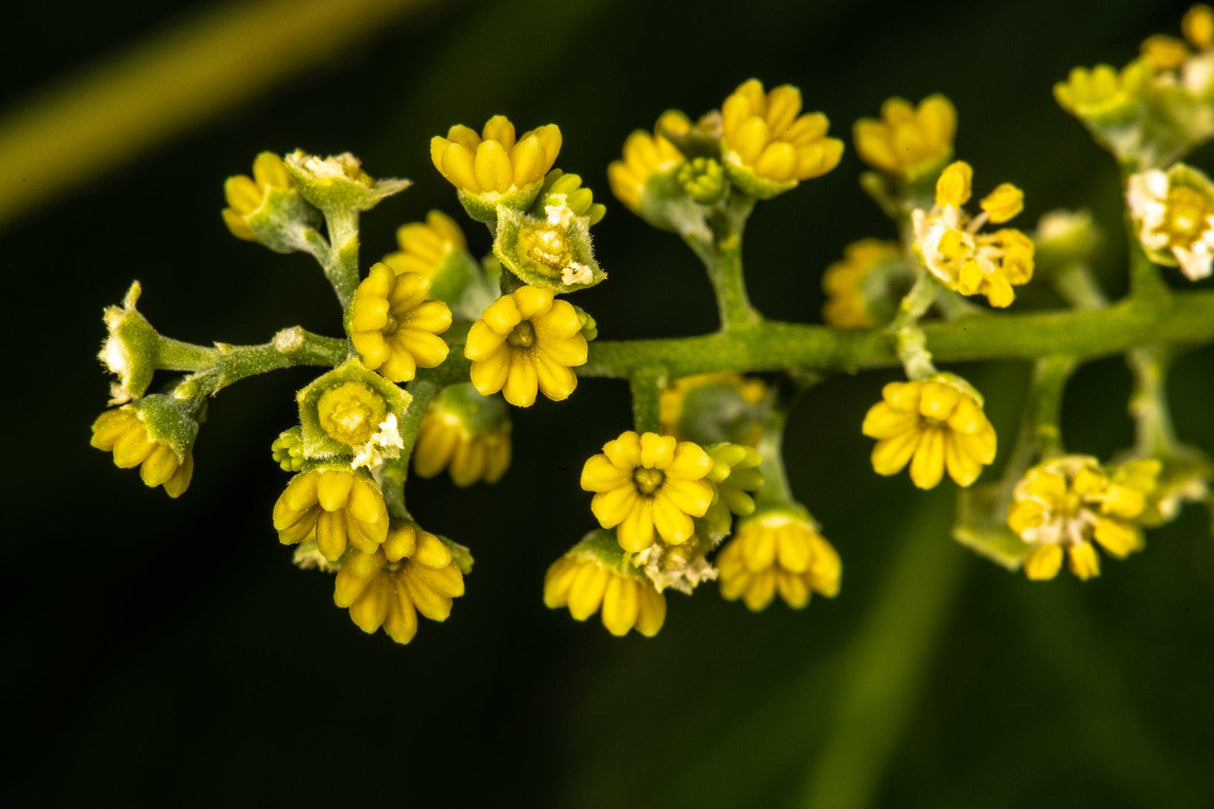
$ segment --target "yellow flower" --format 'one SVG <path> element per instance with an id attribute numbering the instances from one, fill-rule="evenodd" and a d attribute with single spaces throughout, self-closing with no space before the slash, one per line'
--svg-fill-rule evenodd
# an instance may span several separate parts
<path id="1" fill-rule="evenodd" d="M 777 594 L 792 608 L 801 608 L 807 605 L 813 591 L 831 598 L 839 591 L 842 565 L 837 552 L 819 533 L 814 523 L 803 514 L 781 509 L 762 512 L 741 521 L 735 536 L 716 556 L 722 595 L 729 600 L 743 599 L 749 610 L 763 610 Z"/>
<path id="2" fill-rule="evenodd" d="M 467 248 L 465 237 L 456 222 L 441 211 L 433 210 L 427 214 L 425 222 L 408 223 L 398 228 L 396 235 L 399 251 L 386 255 L 382 261 L 398 276 L 407 273 L 415 273 L 430 279 L 453 253 L 464 253 Z"/>
<path id="3" fill-rule="evenodd" d="M 626 562 L 608 563 L 583 543 L 561 557 L 546 572 L 544 587 L 544 604 L 551 609 L 567 608 L 574 619 L 582 622 L 601 609 L 602 624 L 615 636 L 624 636 L 634 627 L 644 637 L 654 637 L 663 625 L 666 614 L 666 597 L 640 574 L 628 567 Z"/>
<path id="4" fill-rule="evenodd" d="M 705 450 L 692 442 L 679 442 L 672 436 L 627 431 L 603 446 L 603 454 L 593 456 L 585 463 L 581 478 L 582 489 L 596 493 L 592 501 L 592 512 L 605 529 L 617 528 L 619 545 L 627 552 L 640 552 L 653 543 L 655 531 L 665 543 L 676 545 L 687 541 L 694 534 L 693 517 L 702 517 L 712 503 L 715 490 L 704 478 L 713 469 L 713 461 Z"/>
<path id="5" fill-rule="evenodd" d="M 731 180 L 747 193 L 760 198 L 767 198 L 795 187 L 798 183 L 827 173 L 839 163 L 843 149 L 842 140 L 826 137 L 829 122 L 822 113 L 799 114 L 803 106 L 800 91 L 791 85 L 782 85 L 765 94 L 762 82 L 752 79 L 740 85 L 722 104 L 722 160 Z"/>
<path id="6" fill-rule="evenodd" d="M 1139 115 L 1139 103 L 1144 91 L 1153 79 L 1154 66 L 1147 60 L 1135 60 L 1120 70 L 1104 64 L 1091 68 L 1077 67 L 1071 70 L 1066 81 L 1054 85 L 1054 96 L 1059 105 L 1072 114 L 1099 127 L 1127 124 Z"/>
<path id="7" fill-rule="evenodd" d="M 335 578 L 334 601 L 338 607 L 348 608 L 351 620 L 368 635 L 381 628 L 396 643 L 407 644 L 415 637 L 418 626 L 418 613 L 437 622 L 445 621 L 450 614 L 453 598 L 465 594 L 463 576 L 449 548 L 435 535 L 409 524 L 393 529 L 381 547 L 371 552 L 355 549 L 343 562 Z"/>
<path id="8" fill-rule="evenodd" d="M 124 469 L 140 467 L 141 480 L 149 487 L 162 486 L 170 497 L 177 498 L 187 489 L 192 477 L 194 462 L 192 451 L 180 452 L 166 441 L 158 441 L 149 434 L 148 426 L 140 416 L 141 412 L 131 405 L 106 411 L 97 418 L 92 427 L 91 446 L 112 453 L 115 465 Z"/>
<path id="9" fill-rule="evenodd" d="M 1026 284 L 1032 278 L 1034 247 L 1032 240 L 1019 230 L 1003 228 L 990 235 L 977 232 L 987 222 L 1002 224 L 1017 215 L 1023 208 L 1023 193 L 1011 184 L 1002 184 L 981 201 L 982 213 L 972 219 L 961 207 L 970 199 L 972 170 L 967 163 L 957 161 L 948 166 L 941 175 L 936 185 L 936 204 L 929 212 L 918 208 L 911 213 L 915 236 L 915 248 L 928 270 L 946 286 L 965 295 L 984 294 L 991 305 L 1000 308 L 1010 305 L 1014 299 L 1013 286 Z"/>
<path id="10" fill-rule="evenodd" d="M 292 479 L 274 506 L 273 523 L 282 544 L 296 544 L 313 537 L 321 553 L 330 561 L 337 561 L 349 546 L 372 554 L 388 536 L 388 515 L 383 498 L 377 486 L 370 478 L 343 468 L 320 468 L 298 474 Z"/>
<path id="11" fill-rule="evenodd" d="M 854 127 L 854 138 L 857 152 L 861 159 L 878 170 L 913 180 L 936 168 L 951 156 L 957 122 L 955 109 L 950 101 L 942 95 L 933 95 L 923 99 L 916 108 L 903 98 L 890 98 L 882 104 L 880 120 L 865 118 L 858 120 Z"/>
<path id="12" fill-rule="evenodd" d="M 222 210 L 223 219 L 231 233 L 241 239 L 253 242 L 260 242 L 247 219 L 266 202 L 272 189 L 287 192 L 294 192 L 295 186 L 285 167 L 282 158 L 272 152 L 262 152 L 254 159 L 252 177 L 242 175 L 230 176 L 223 187 L 228 207 Z"/>
<path id="13" fill-rule="evenodd" d="M 436 367 L 444 361 L 449 350 L 447 344 L 438 336 L 450 327 L 452 320 L 451 312 L 445 303 L 428 299 L 430 281 L 420 274 L 407 272 L 398 276 L 385 264 L 377 262 L 357 288 L 350 311 L 351 340 L 364 364 L 393 382 L 404 382 L 414 378 L 418 366 L 426 368 Z"/>
<path id="14" fill-rule="evenodd" d="M 1209 51 L 1214 44 L 1214 10 L 1203 4 L 1197 4 L 1190 8 L 1180 23 L 1184 40 L 1165 35 L 1152 35 L 1141 44 L 1141 55 L 1158 70 L 1168 72 L 1179 71 L 1184 68 L 1192 55 L 1190 45 L 1198 53 Z"/>
<path id="15" fill-rule="evenodd" d="M 827 299 L 823 306 L 823 319 L 828 325 L 847 329 L 870 328 L 878 325 L 869 306 L 869 295 L 866 290 L 867 282 L 872 271 L 884 262 L 896 260 L 902 255 L 898 243 L 872 239 L 864 239 L 850 244 L 844 249 L 844 259 L 829 266 L 823 276 L 822 285 Z"/>
<path id="16" fill-rule="evenodd" d="M 868 411 L 862 426 L 863 434 L 878 441 L 872 452 L 873 469 L 879 474 L 888 476 L 898 473 L 909 463 L 912 482 L 919 488 L 930 489 L 939 484 L 945 469 L 958 485 L 966 487 L 975 481 L 985 465 L 992 463 L 996 450 L 996 433 L 984 414 L 981 402 L 969 386 L 949 375 L 939 374 L 926 380 L 887 384 L 883 390 L 883 400 Z"/>
<path id="17" fill-rule="evenodd" d="M 522 210 L 530 206 L 540 189 L 540 184 L 553 165 L 561 147 L 562 140 L 559 128 L 553 124 L 538 127 L 516 138 L 515 127 L 506 117 L 498 115 L 488 119 L 480 135 L 463 124 L 451 127 L 446 137 L 436 136 L 431 140 L 431 158 L 436 168 L 459 192 L 461 201 L 472 216 L 480 221 L 493 221 L 495 205 L 502 204 Z"/>
<path id="18" fill-rule="evenodd" d="M 550 399 L 559 401 L 568 397 L 576 387 L 577 378 L 570 368 L 582 365 L 587 361 L 588 345 L 581 333 L 582 323 L 574 306 L 563 300 L 555 300 L 552 291 L 526 286 L 509 295 L 504 295 L 485 309 L 480 320 L 472 325 L 465 344 L 465 356 L 472 361 L 471 382 L 483 396 L 501 391 L 506 401 L 516 406 L 527 407 L 534 403 L 538 390 Z"/>
<path id="19" fill-rule="evenodd" d="M 623 159 L 612 162 L 608 167 L 608 180 L 613 193 L 629 210 L 639 214 L 642 208 L 642 198 L 646 193 L 649 182 L 654 176 L 671 176 L 686 160 L 683 154 L 663 135 L 658 132 L 651 134 L 641 129 L 629 135 L 623 147 Z"/>
<path id="20" fill-rule="evenodd" d="M 420 423 L 413 454 L 414 470 L 421 477 L 430 479 L 447 468 L 456 486 L 467 487 L 480 480 L 493 484 L 502 477 L 511 462 L 511 425 L 507 411 L 500 399 L 480 396 L 471 385 L 449 386 L 428 408 Z"/>
<path id="21" fill-rule="evenodd" d="M 1214 264 L 1214 184 L 1200 172 L 1183 164 L 1176 164 L 1167 171 L 1152 170 L 1132 175 L 1128 182 L 1126 199 L 1129 210 L 1138 227 L 1138 236 L 1152 261 L 1179 267 L 1188 280 L 1196 280 L 1209 276 Z"/>
<path id="22" fill-rule="evenodd" d="M 730 441 L 756 447 L 762 435 L 762 429 L 755 419 L 756 409 L 768 397 L 769 388 L 761 379 L 730 372 L 721 372 L 682 377 L 675 380 L 662 391 L 659 401 L 659 419 L 663 434 L 672 435 L 682 440 Z M 708 434 L 707 428 L 714 428 L 713 434 Z"/>
<path id="23" fill-rule="evenodd" d="M 1065 550 L 1072 572 L 1083 580 L 1100 574 L 1100 563 L 1092 539 L 1119 560 L 1142 547 L 1141 522 L 1156 484 L 1161 464 L 1156 460 L 1131 461 L 1118 470 L 1104 470 L 1096 459 L 1088 456 L 1071 455 L 1056 458 L 1031 468 L 1016 486 L 1008 513 L 1008 526 L 1033 548 L 1023 562 L 1026 576 L 1034 580 L 1053 579 L 1059 571 Z"/>

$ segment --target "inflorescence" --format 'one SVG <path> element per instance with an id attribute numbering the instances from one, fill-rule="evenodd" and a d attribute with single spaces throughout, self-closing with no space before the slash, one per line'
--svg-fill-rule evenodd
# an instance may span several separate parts
<path id="1" fill-rule="evenodd" d="M 228 385 L 254 374 L 304 364 L 325 370 L 297 394 L 298 418 L 271 445 L 273 459 L 292 476 L 272 510 L 273 526 L 299 566 L 335 574 L 334 599 L 360 629 L 409 644 L 422 618 L 445 621 L 473 566 L 468 548 L 418 525 L 405 503 L 408 469 L 425 478 L 446 472 L 459 487 L 501 481 L 511 463 L 511 409 L 572 396 L 581 376 L 613 376 L 630 382 L 636 428 L 610 437 L 580 471 L 595 527 L 547 569 L 543 602 L 582 621 L 597 613 L 611 634 L 655 636 L 666 619 L 668 590 L 688 594 L 716 580 L 724 597 L 760 611 L 778 597 L 794 609 L 840 592 L 842 557 L 787 484 L 780 452 L 785 420 L 799 393 L 842 369 L 901 364 L 907 380 L 889 383 L 856 427 L 873 440 L 872 469 L 929 490 L 948 478 L 963 490 L 955 538 L 1032 580 L 1052 579 L 1066 565 L 1081 580 L 1100 574 L 1100 553 L 1121 559 L 1144 547 L 1144 530 L 1174 518 L 1184 501 L 1207 500 L 1211 464 L 1173 436 L 1165 394 L 1167 368 L 1181 347 L 1214 340 L 1210 325 L 1182 339 L 1119 340 L 1108 332 L 1162 322 L 1180 298 L 1158 267 L 1176 267 L 1187 282 L 1210 276 L 1214 257 L 1214 182 L 1180 159 L 1214 135 L 1214 11 L 1199 4 L 1182 20 L 1183 39 L 1153 35 L 1127 67 L 1078 68 L 1054 88 L 1056 99 L 1119 161 L 1131 239 L 1131 296 L 1109 305 L 1088 267 L 1098 234 L 1087 212 L 1051 211 L 1032 233 L 1005 225 L 1025 207 L 1021 189 L 1002 182 L 973 205 L 973 168 L 953 155 L 958 114 L 942 94 L 914 103 L 895 97 L 853 127 L 856 152 L 869 167 L 860 184 L 892 219 L 897 238 L 853 242 L 823 276 L 825 328 L 767 321 L 750 305 L 742 273 L 741 236 L 753 207 L 837 168 L 844 148 L 822 113 L 805 111 L 799 89 L 745 81 L 715 109 L 695 119 L 674 110 L 629 136 L 606 174 L 616 199 L 651 226 L 676 233 L 702 261 L 717 298 L 722 330 L 712 338 L 602 343 L 595 319 L 566 296 L 605 281 L 590 235 L 606 211 L 580 177 L 556 168 L 563 137 L 554 123 L 519 134 L 506 116 L 492 116 L 479 131 L 459 124 L 431 141 L 430 158 L 471 220 L 487 225 L 492 248 L 478 259 L 459 223 L 440 210 L 397 230 L 398 250 L 368 265 L 359 256 L 359 216 L 410 183 L 373 178 L 353 155 L 259 154 L 249 175 L 228 178 L 222 218 L 233 235 L 281 253 L 304 252 L 316 259 L 342 305 L 344 336 L 327 337 L 288 327 L 264 345 L 203 347 L 163 337 L 138 310 L 139 284 L 104 314 L 108 333 L 99 357 L 113 375 L 110 407 L 93 424 L 92 444 L 175 498 L 185 493 L 194 472 L 194 448 L 208 400 Z M 1076 368 L 1110 344 L 1122 346 L 1137 384 L 1129 407 L 1139 429 L 1136 445 L 1108 461 L 1065 450 L 1059 420 L 1063 389 Z M 972 339 L 989 341 L 976 356 L 1029 356 L 1035 363 L 1023 423 L 996 479 L 974 486 L 1002 447 L 978 389 L 935 363 L 967 357 L 964 338 L 932 339 L 962 320 Z M 1090 325 L 1061 350 L 1035 343 L 1024 349 L 1016 315 L 1001 314 L 1029 284 L 1050 289 Z M 154 375 L 176 374 L 152 394 Z"/>

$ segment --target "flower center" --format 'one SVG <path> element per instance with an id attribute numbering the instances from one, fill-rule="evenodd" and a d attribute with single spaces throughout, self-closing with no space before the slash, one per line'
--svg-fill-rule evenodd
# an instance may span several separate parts
<path id="1" fill-rule="evenodd" d="M 508 344 L 517 348 L 529 348 L 533 346 L 536 340 L 535 330 L 533 324 L 528 320 L 524 320 L 515 326 L 507 337 Z"/>
<path id="2" fill-rule="evenodd" d="M 520 230 L 517 241 L 517 251 L 520 256 L 546 275 L 553 276 L 559 275 L 563 269 L 572 263 L 574 259 L 573 251 L 565 235 L 560 228 L 547 223 L 540 223 L 526 226 Z"/>
<path id="3" fill-rule="evenodd" d="M 387 414 L 387 408 L 383 399 L 364 383 L 351 381 L 325 391 L 317 403 L 317 416 L 322 428 L 328 436 L 351 447 L 362 445 L 370 441 Z"/>
<path id="4" fill-rule="evenodd" d="M 723 196 L 728 186 L 721 164 L 712 158 L 697 157 L 679 167 L 675 177 L 683 191 L 694 201 L 701 204 L 713 204 Z"/>
<path id="5" fill-rule="evenodd" d="M 662 485 L 666 476 L 661 470 L 642 467 L 637 467 L 633 473 L 633 482 L 638 492 L 644 495 L 653 495 Z"/>
<path id="6" fill-rule="evenodd" d="M 1194 189 L 1182 186 L 1174 186 L 1168 191 L 1167 204 L 1167 213 L 1162 229 L 1169 238 L 1169 246 L 1188 247 L 1198 240 L 1209 227 L 1208 219 L 1212 212 L 1209 205 L 1202 195 Z"/>

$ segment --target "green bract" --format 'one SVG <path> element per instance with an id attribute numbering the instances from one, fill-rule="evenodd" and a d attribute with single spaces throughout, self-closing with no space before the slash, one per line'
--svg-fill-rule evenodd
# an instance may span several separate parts
<path id="1" fill-rule="evenodd" d="M 151 382 L 159 360 L 160 337 L 154 328 L 136 308 L 142 286 L 136 281 L 131 284 L 121 306 L 111 306 L 103 312 L 108 334 L 98 357 L 119 380 L 111 384 L 111 404 L 121 404 L 144 395 Z"/>
<path id="2" fill-rule="evenodd" d="M 326 213 L 340 209 L 368 212 L 384 199 L 406 189 L 412 184 L 410 180 L 393 178 L 376 181 L 363 170 L 358 159 L 348 153 L 322 158 L 297 150 L 285 157 L 285 166 L 299 188 L 300 193 L 307 202 Z"/>
<path id="3" fill-rule="evenodd" d="M 352 456 L 362 447 L 336 440 L 325 428 L 319 408 L 326 393 L 336 390 L 346 383 L 355 383 L 365 386 L 382 399 L 385 416 L 395 416 L 397 424 L 402 423 L 412 398 L 410 394 L 368 369 L 356 358 L 351 358 L 341 365 L 316 379 L 297 394 L 301 427 L 298 453 L 308 461 Z"/>
<path id="4" fill-rule="evenodd" d="M 588 217 L 573 215 L 571 211 L 568 216 L 541 218 L 505 207 L 499 207 L 496 235 L 493 246 L 493 253 L 503 266 L 526 284 L 565 293 L 587 288 L 598 284 L 607 277 L 594 259 Z"/>

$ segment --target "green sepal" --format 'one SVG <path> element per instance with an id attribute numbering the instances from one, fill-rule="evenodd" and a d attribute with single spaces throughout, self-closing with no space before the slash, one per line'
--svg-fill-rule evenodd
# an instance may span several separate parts
<path id="1" fill-rule="evenodd" d="M 339 211 L 369 211 L 384 199 L 406 189 L 412 184 L 411 180 L 394 178 L 375 180 L 363 170 L 358 159 L 348 153 L 322 158 L 297 150 L 284 158 L 286 168 L 298 187 L 301 195 L 309 203 L 324 212 Z"/>
<path id="2" fill-rule="evenodd" d="M 405 414 L 412 399 L 411 394 L 365 367 L 358 358 L 351 358 L 340 366 L 320 376 L 297 393 L 301 431 L 301 440 L 298 446 L 301 456 L 308 460 L 326 460 L 350 456 L 352 447 L 329 436 L 322 427 L 318 413 L 318 407 L 321 396 L 327 391 L 348 382 L 358 382 L 364 384 L 384 399 L 388 414 L 395 414 L 398 424 L 404 424 Z"/>
<path id="3" fill-rule="evenodd" d="M 450 539 L 440 535 L 436 535 L 438 539 L 444 543 L 452 553 L 453 560 L 463 575 L 468 575 L 472 572 L 474 564 L 474 559 L 469 548 Z"/>
<path id="4" fill-rule="evenodd" d="M 496 233 L 492 253 L 508 271 L 526 284 L 560 293 L 567 293 L 595 286 L 608 277 L 594 259 L 588 217 L 570 216 L 564 221 L 554 223 L 513 209 L 499 206 Z M 550 234 L 558 252 L 549 252 L 547 261 L 537 257 L 545 246 L 537 240 Z"/>
<path id="5" fill-rule="evenodd" d="M 305 201 L 296 188 L 286 189 L 270 186 L 265 189 L 262 204 L 245 217 L 246 222 L 262 244 L 274 252 L 287 253 L 308 249 L 310 231 L 313 235 L 323 222 L 320 211 Z"/>
<path id="6" fill-rule="evenodd" d="M 510 421 L 509 409 L 500 395 L 483 396 L 470 382 L 447 386 L 433 401 L 430 407 L 454 415 L 470 433 L 481 435 L 499 432 L 505 429 L 509 429 Z"/>
<path id="7" fill-rule="evenodd" d="M 770 411 L 770 397 L 755 403 L 746 400 L 737 386 L 727 380 L 699 385 L 687 391 L 683 396 L 682 407 L 675 425 L 677 434 L 703 446 L 722 443 L 745 444 L 751 442 L 755 435 L 755 427 L 766 419 Z"/>
<path id="8" fill-rule="evenodd" d="M 505 193 L 489 192 L 481 194 L 474 194 L 462 189 L 457 192 L 459 201 L 469 216 L 476 221 L 488 224 L 492 224 L 498 221 L 500 208 L 521 212 L 529 209 L 540 192 L 543 184 L 541 180 Z"/>
<path id="9" fill-rule="evenodd" d="M 109 333 L 97 358 L 119 379 L 111 385 L 111 405 L 121 404 L 144 395 L 150 385 L 159 360 L 160 336 L 147 319 L 137 310 L 136 305 L 141 293 L 141 284 L 137 280 L 130 285 L 121 305 L 108 307 L 103 316 Z"/>
<path id="10" fill-rule="evenodd" d="M 585 310 L 575 304 L 572 303 L 582 325 L 580 333 L 588 342 L 596 339 L 598 335 L 597 323 L 594 317 Z"/>
<path id="11" fill-rule="evenodd" d="M 727 176 L 732 184 L 744 193 L 757 199 L 766 200 L 793 189 L 798 185 L 798 180 L 778 181 L 770 180 L 759 176 L 749 167 L 745 166 L 736 152 L 726 150 L 722 144 L 722 154 L 721 161 Z"/>
<path id="12" fill-rule="evenodd" d="M 678 178 L 680 165 L 666 171 L 653 173 L 646 181 L 640 192 L 637 214 L 654 227 L 683 234 L 708 233 L 705 208 L 688 196 Z"/>
<path id="13" fill-rule="evenodd" d="M 592 558 L 605 568 L 637 577 L 641 577 L 640 572 L 629 562 L 629 556 L 620 547 L 615 531 L 606 529 L 596 528 L 584 535 L 565 555 L 577 558 Z"/>
<path id="14" fill-rule="evenodd" d="M 183 462 L 192 449 L 198 433 L 199 425 L 193 414 L 195 403 L 190 401 L 183 401 L 171 395 L 159 394 L 152 394 L 126 406 L 134 411 L 146 430 L 150 439 L 172 449 L 179 462 Z"/>
<path id="15" fill-rule="evenodd" d="M 1006 488 L 997 483 L 974 486 L 960 491 L 957 502 L 958 514 L 952 533 L 954 540 L 1011 571 L 1019 569 L 1032 547 L 1017 536 L 1006 524 L 1010 496 Z"/>

